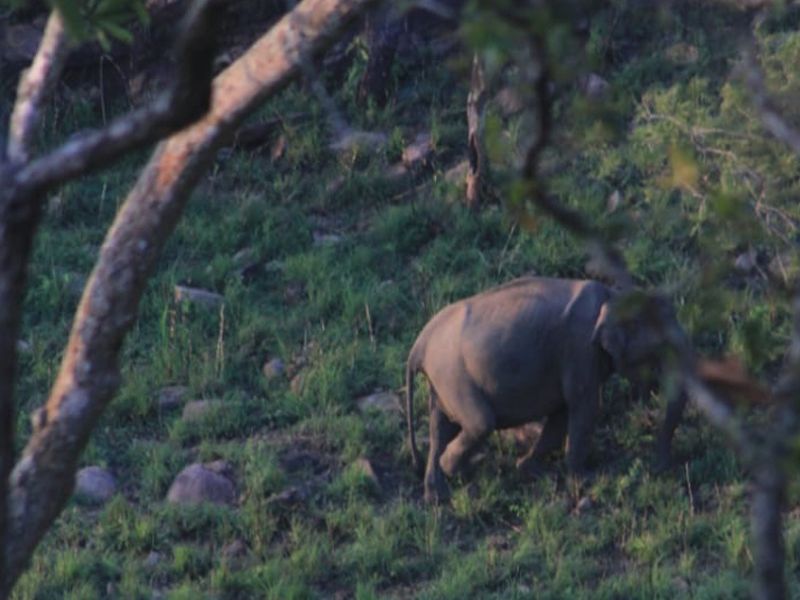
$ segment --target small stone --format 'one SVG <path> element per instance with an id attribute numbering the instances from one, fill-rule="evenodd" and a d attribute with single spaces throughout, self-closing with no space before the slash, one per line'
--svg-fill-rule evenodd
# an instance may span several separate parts
<path id="1" fill-rule="evenodd" d="M 109 500 L 116 492 L 117 486 L 116 481 L 112 475 L 106 470 L 97 466 L 90 466 L 79 470 L 76 475 L 75 495 L 81 499 L 96 504 L 102 504 Z"/>
<path id="2" fill-rule="evenodd" d="M 297 504 L 307 499 L 310 491 L 304 487 L 294 486 L 290 486 L 279 492 L 272 495 L 266 500 L 266 504 L 289 505 Z"/>
<path id="3" fill-rule="evenodd" d="M 222 405 L 222 400 L 195 400 L 185 404 L 182 414 L 182 420 L 186 422 L 193 422 L 201 420 L 205 418 L 210 414 L 219 409 Z"/>
<path id="4" fill-rule="evenodd" d="M 270 151 L 270 156 L 273 161 L 279 160 L 285 153 L 287 146 L 287 140 L 284 134 L 281 134 L 273 144 Z"/>
<path id="5" fill-rule="evenodd" d="M 26 340 L 21 339 L 17 341 L 17 352 L 21 354 L 27 354 L 32 352 L 33 347 L 30 342 Z"/>
<path id="6" fill-rule="evenodd" d="M 358 398 L 356 404 L 361 412 L 366 412 L 370 410 L 375 410 L 383 412 L 402 412 L 401 402 L 399 396 L 393 392 L 389 391 L 379 391 L 372 394 Z"/>
<path id="7" fill-rule="evenodd" d="M 265 363 L 262 368 L 262 373 L 267 380 L 272 380 L 285 374 L 285 363 L 279 358 L 273 358 Z"/>
<path id="8" fill-rule="evenodd" d="M 522 111 L 525 107 L 525 103 L 521 93 L 514 87 L 508 86 L 501 89 L 495 96 L 493 101 L 498 108 L 503 117 L 508 118 Z"/>
<path id="9" fill-rule="evenodd" d="M 402 153 L 402 163 L 409 168 L 413 168 L 427 164 L 433 151 L 432 139 L 429 133 L 421 133 L 416 136 L 414 141 L 405 148 Z"/>
<path id="10" fill-rule="evenodd" d="M 376 151 L 382 149 L 387 143 L 389 138 L 386 134 L 374 132 L 352 130 L 346 132 L 330 145 L 331 150 L 342 152 L 353 151 Z"/>
<path id="11" fill-rule="evenodd" d="M 609 196 L 607 200 L 607 212 L 611 213 L 612 212 L 616 211 L 622 202 L 622 195 L 619 190 L 615 189 Z"/>
<path id="12" fill-rule="evenodd" d="M 366 457 L 360 457 L 352 463 L 351 468 L 365 477 L 377 487 L 380 487 L 380 482 L 372 464 Z"/>
<path id="13" fill-rule="evenodd" d="M 229 561 L 236 559 L 241 558 L 247 555 L 248 551 L 247 545 L 240 539 L 235 539 L 235 540 L 227 544 L 222 548 L 221 552 L 222 558 Z"/>
<path id="14" fill-rule="evenodd" d="M 256 258 L 256 252 L 252 247 L 247 247 L 236 252 L 232 258 L 232 262 L 234 266 L 239 267 L 243 267 L 248 265 L 253 262 Z"/>
<path id="15" fill-rule="evenodd" d="M 699 57 L 699 52 L 697 46 L 683 42 L 678 42 L 666 49 L 665 54 L 666 57 L 676 63 L 683 65 L 687 65 L 695 63 Z"/>
<path id="16" fill-rule="evenodd" d="M 156 551 L 151 551 L 144 560 L 144 564 L 145 568 L 152 569 L 156 567 L 160 563 L 162 559 L 162 554 Z"/>
<path id="17" fill-rule="evenodd" d="M 749 273 L 756 269 L 757 263 L 757 252 L 752 248 L 747 251 L 742 253 L 737 256 L 734 262 L 734 269 L 743 273 Z"/>
<path id="18" fill-rule="evenodd" d="M 444 175 L 445 181 L 452 184 L 459 185 L 463 185 L 469 169 L 469 162 L 465 160 L 458 163 L 447 170 Z"/>
<path id="19" fill-rule="evenodd" d="M 168 386 L 161 389 L 157 392 L 157 404 L 160 411 L 168 411 L 176 409 L 180 406 L 184 398 L 190 389 L 185 386 Z"/>
<path id="20" fill-rule="evenodd" d="M 593 501 L 587 496 L 583 496 L 578 502 L 575 507 L 574 512 L 579 515 L 589 510 L 593 507 Z"/>
<path id="21" fill-rule="evenodd" d="M 187 302 L 205 306 L 211 308 L 219 306 L 224 301 L 224 297 L 220 294 L 206 290 L 180 285 L 176 285 L 174 289 L 174 299 L 176 303 Z"/>
<path id="22" fill-rule="evenodd" d="M 344 238 L 340 235 L 332 233 L 327 233 L 315 231 L 313 234 L 313 239 L 314 245 L 318 247 L 323 246 L 327 246 L 334 245 L 340 243 Z"/>
<path id="23" fill-rule="evenodd" d="M 225 476 L 202 464 L 195 463 L 187 467 L 180 472 L 170 487 L 167 497 L 167 501 L 174 504 L 189 505 L 197 504 L 206 502 L 223 505 L 232 505 L 235 499 L 235 493 L 232 481 Z"/>
<path id="24" fill-rule="evenodd" d="M 409 174 L 409 170 L 407 166 L 402 163 L 397 163 L 391 166 L 390 166 L 385 175 L 388 179 L 393 180 L 402 178 Z"/>
<path id="25" fill-rule="evenodd" d="M 591 100 L 598 100 L 606 96 L 610 88 L 609 82 L 599 75 L 595 73 L 590 73 L 580 79 L 580 85 L 581 89 L 587 98 Z"/>

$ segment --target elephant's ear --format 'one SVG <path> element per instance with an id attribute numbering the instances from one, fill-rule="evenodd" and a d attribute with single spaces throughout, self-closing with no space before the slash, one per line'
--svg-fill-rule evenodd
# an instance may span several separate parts
<path id="1" fill-rule="evenodd" d="M 608 302 L 605 302 L 600 309 L 596 322 L 593 334 L 592 341 L 599 344 L 611 357 L 616 370 L 619 370 L 622 365 L 623 354 L 625 343 L 624 334 L 621 328 L 614 321 L 610 314 L 611 310 Z"/>

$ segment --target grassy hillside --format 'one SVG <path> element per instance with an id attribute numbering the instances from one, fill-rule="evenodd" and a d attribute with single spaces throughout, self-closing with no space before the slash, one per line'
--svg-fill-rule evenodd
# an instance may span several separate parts
<path id="1" fill-rule="evenodd" d="M 748 541 L 746 478 L 722 439 L 691 410 L 674 443 L 680 464 L 661 477 L 651 473 L 652 443 L 664 409 L 660 397 L 636 398 L 624 380 L 607 384 L 592 459 L 596 477 L 582 484 L 567 477 L 561 459 L 537 483 L 523 483 L 513 468 L 516 449 L 510 440 L 494 435 L 470 477 L 452 482 L 452 503 L 436 509 L 421 504 L 422 484 L 411 469 L 400 411 L 360 410 L 356 399 L 378 390 L 400 391 L 405 355 L 423 323 L 444 304 L 525 272 L 583 278 L 585 257 L 579 241 L 542 218 L 532 232 L 517 225 L 501 204 L 471 214 L 460 206 L 461 190 L 444 174 L 465 155 L 464 78 L 435 63 L 396 65 L 396 98 L 387 109 L 358 110 L 352 102 L 361 62 L 357 61 L 335 98 L 352 123 L 390 137 L 383 150 L 340 155 L 330 150 L 325 114 L 308 91 L 297 85 L 262 110 L 262 116 L 306 114 L 283 126 L 284 154 L 224 152 L 197 191 L 145 295 L 138 323 L 124 347 L 124 385 L 91 440 L 83 464 L 106 466 L 119 478 L 120 492 L 101 508 L 73 500 L 42 545 L 16 591 L 15 598 L 606 598 L 746 598 L 752 562 Z M 756 269 L 746 274 L 733 268 L 736 257 L 752 248 L 762 271 L 796 243 L 798 160 L 764 134 L 742 87 L 732 75 L 747 20 L 739 13 L 689 7 L 658 15 L 617 5 L 593 19 L 587 45 L 596 70 L 612 85 L 606 102 L 591 104 L 570 84 L 560 84 L 553 144 L 542 164 L 554 192 L 620 237 L 630 266 L 643 283 L 662 286 L 674 297 L 683 323 L 706 352 L 736 351 L 766 381 L 774 373 L 788 339 L 786 299 L 770 291 Z M 110 222 L 145 157 L 139 157 L 97 177 L 69 185 L 52 198 L 37 244 L 27 299 L 19 395 L 19 430 L 29 432 L 28 414 L 47 396 L 80 292 Z M 790 13 L 758 27 L 759 49 L 771 83 L 792 119 L 800 116 L 792 99 L 800 89 L 798 14 Z M 239 498 L 233 507 L 176 508 L 164 502 L 171 481 L 185 465 L 218 459 L 231 464 Z M 434 148 L 431 169 L 415 180 L 385 176 L 418 132 L 430 132 Z M 176 384 L 190 389 L 185 399 L 221 399 L 207 417 L 191 423 L 157 404 L 159 390 Z M 54 138 L 94 121 L 89 101 L 55 107 L 44 136 Z M 785 524 L 791 592 L 800 595 L 800 521 L 793 510 Z M 189 284 L 225 295 L 222 308 L 174 303 L 174 285 Z M 522 118 L 498 120 L 509 145 L 524 133 Z M 286 363 L 286 374 L 268 379 L 261 366 L 274 357 Z M 417 397 L 418 437 L 427 439 L 426 402 Z M 606 202 L 619 191 L 620 207 L 609 214 Z"/>

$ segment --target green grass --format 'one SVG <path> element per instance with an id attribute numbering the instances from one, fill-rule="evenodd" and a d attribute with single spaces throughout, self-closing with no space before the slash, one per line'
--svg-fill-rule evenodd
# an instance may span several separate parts
<path id="1" fill-rule="evenodd" d="M 279 161 L 238 152 L 218 162 L 196 192 L 142 300 L 139 320 L 124 345 L 124 385 L 93 434 L 82 463 L 107 465 L 119 477 L 120 493 L 101 509 L 71 502 L 39 548 L 15 598 L 131 598 L 745 598 L 752 569 L 745 476 L 723 440 L 691 410 L 674 443 L 682 465 L 661 477 L 651 473 L 652 443 L 663 413 L 661 397 L 631 398 L 627 383 L 614 379 L 607 387 L 595 441 L 595 478 L 581 483 L 566 477 L 561 459 L 541 481 L 524 484 L 513 469 L 515 450 L 494 437 L 472 475 L 451 482 L 454 498 L 442 509 L 423 506 L 421 483 L 412 470 L 399 414 L 360 413 L 354 400 L 375 390 L 400 390 L 406 353 L 426 319 L 447 303 L 526 272 L 583 278 L 585 255 L 579 241 L 542 217 L 533 232 L 517 226 L 503 205 L 473 213 L 460 206 L 458 188 L 444 181 L 444 171 L 465 155 L 464 85 L 437 65 L 396 65 L 397 100 L 384 109 L 359 110 L 352 104 L 359 61 L 335 98 L 353 124 L 391 134 L 387 151 L 344 157 L 329 152 L 324 114 L 301 87 L 290 88 L 262 111 L 268 115 L 308 111 L 309 119 L 287 126 L 288 151 Z M 774 212 L 751 220 L 757 196 L 796 220 L 797 159 L 764 135 L 740 85 L 730 75 L 743 18 L 719 8 L 692 7 L 654 19 L 618 3 L 593 20 L 588 49 L 613 90 L 606 105 L 590 107 L 567 85 L 556 103 L 557 127 L 543 166 L 552 190 L 621 240 L 628 262 L 642 282 L 670 290 L 685 326 L 706 353 L 736 352 L 764 379 L 773 375 L 788 338 L 786 299 L 730 270 L 734 257 L 750 244 L 769 257 L 784 250 L 794 234 Z M 37 239 L 28 292 L 23 337 L 32 347 L 21 356 L 18 430 L 27 434 L 29 412 L 43 401 L 56 372 L 77 300 L 74 282 L 90 271 L 105 231 L 143 159 L 141 155 L 103 174 L 60 189 Z M 239 500 L 235 507 L 180 509 L 166 505 L 165 495 L 174 476 L 190 462 L 221 459 L 232 464 Z M 775 90 L 789 97 L 799 86 L 794 67 L 800 42 L 796 27 L 767 21 L 758 36 Z M 383 173 L 419 129 L 433 131 L 436 149 L 426 187 L 407 195 L 411 181 L 387 181 Z M 197 423 L 182 423 L 179 412 L 159 412 L 154 397 L 166 385 L 187 385 L 190 399 L 219 399 L 220 409 Z M 178 282 L 224 293 L 224 310 L 174 305 L 171 291 Z M 43 139 L 62 139 L 66 129 L 90 123 L 91 113 L 79 104 L 60 108 Z M 673 147 L 702 173 L 695 194 L 670 184 Z M 787 518 L 787 570 L 794 595 L 800 563 L 800 522 L 792 511 Z M 306 498 L 291 507 L 272 500 L 281 490 L 314 482 Z M 260 368 L 272 356 L 284 360 L 290 376 L 267 381 Z M 667 51 L 680 41 L 697 47 L 697 61 L 678 64 Z M 243 281 L 235 256 L 243 249 L 262 263 Z M 621 211 L 608 216 L 605 199 L 616 189 L 624 196 Z M 378 471 L 378 485 L 353 464 L 367 456 Z M 231 560 L 222 550 L 237 539 L 245 543 L 247 555 Z M 502 123 L 512 140 L 525 140 L 525 123 Z M 420 439 L 427 438 L 422 393 L 416 400 Z M 341 235 L 339 243 L 315 245 L 314 232 Z M 290 452 L 304 452 L 308 461 L 291 466 Z M 598 115 L 621 127 L 601 126 Z M 145 564 L 154 551 L 161 560 Z"/>

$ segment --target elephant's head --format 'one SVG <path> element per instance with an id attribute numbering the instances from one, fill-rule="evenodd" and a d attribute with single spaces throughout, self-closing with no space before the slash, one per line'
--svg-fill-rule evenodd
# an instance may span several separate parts
<path id="1" fill-rule="evenodd" d="M 615 294 L 603 304 L 597 319 L 594 332 L 594 339 L 612 359 L 613 369 L 626 377 L 638 380 L 647 379 L 662 361 L 667 351 L 664 333 L 667 327 L 682 333 L 671 303 L 665 298 L 658 296 L 653 297 L 634 294 Z"/>

